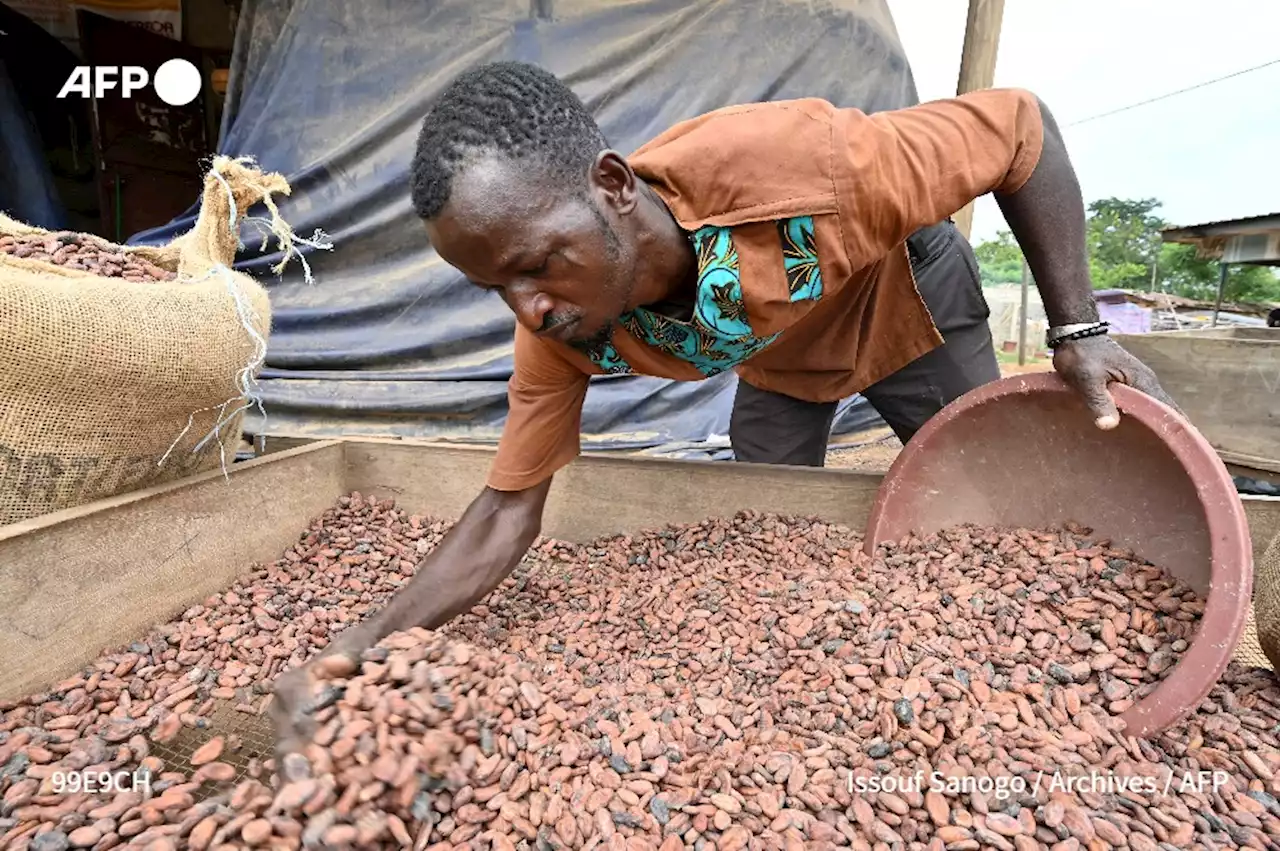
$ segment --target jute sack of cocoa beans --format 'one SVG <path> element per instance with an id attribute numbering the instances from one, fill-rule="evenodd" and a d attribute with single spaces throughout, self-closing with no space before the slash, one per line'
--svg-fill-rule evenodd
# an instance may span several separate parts
<path id="1" fill-rule="evenodd" d="M 1277 534 L 1255 568 L 1252 617 L 1246 627 L 1246 631 L 1235 654 L 1237 661 L 1275 670 L 1280 669 L 1280 534 Z M 1256 637 L 1252 639 L 1262 652 L 1250 654 L 1250 659 L 1242 658 L 1251 639 L 1251 628 Z"/>
<path id="2" fill-rule="evenodd" d="M 271 308 L 266 291 L 249 276 L 231 271 L 244 215 L 253 204 L 265 203 L 272 217 L 247 219 L 278 239 L 286 261 L 298 240 L 280 218 L 271 196 L 291 191 L 282 175 L 260 172 L 250 159 L 216 158 L 205 181 L 200 215 L 194 228 L 164 247 L 122 247 L 85 234 L 47 232 L 0 215 L 0 526 L 92 501 L 169 481 L 231 463 L 240 440 L 244 410 L 253 402 L 255 378 L 265 357 Z"/>

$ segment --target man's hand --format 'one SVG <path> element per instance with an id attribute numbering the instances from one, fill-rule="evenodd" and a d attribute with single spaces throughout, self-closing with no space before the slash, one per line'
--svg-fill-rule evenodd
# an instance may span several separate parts
<path id="1" fill-rule="evenodd" d="M 1119 413 L 1107 385 L 1111 382 L 1118 382 L 1134 388 L 1181 412 L 1178 407 L 1160 386 L 1153 371 L 1114 341 L 1104 336 L 1098 336 L 1063 343 L 1055 349 L 1053 360 L 1055 370 L 1083 396 L 1094 416 L 1097 427 L 1106 431 L 1119 425 Z"/>
<path id="2" fill-rule="evenodd" d="M 347 628 L 320 654 L 302 666 L 285 672 L 275 680 L 270 712 L 277 734 L 277 763 L 283 765 L 283 756 L 293 753 L 302 753 L 316 730 L 312 714 L 316 709 L 317 677 L 348 676 L 357 669 L 363 652 L 379 640 L 376 627 L 366 622 Z"/>

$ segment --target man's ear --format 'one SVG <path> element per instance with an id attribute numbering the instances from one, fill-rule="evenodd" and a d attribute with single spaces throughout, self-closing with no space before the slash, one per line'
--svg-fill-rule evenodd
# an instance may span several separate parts
<path id="1" fill-rule="evenodd" d="M 613 210 L 617 215 L 627 215 L 634 210 L 638 202 L 638 180 L 628 163 L 620 154 L 612 150 L 605 150 L 598 155 L 592 165 L 589 177 L 589 181 L 593 191 L 608 208 Z"/>

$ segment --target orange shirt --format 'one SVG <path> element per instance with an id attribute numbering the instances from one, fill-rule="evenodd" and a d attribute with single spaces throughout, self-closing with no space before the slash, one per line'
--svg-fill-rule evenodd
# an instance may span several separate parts
<path id="1" fill-rule="evenodd" d="M 916 229 L 938 223 L 987 192 L 1014 193 L 1029 179 L 1040 158 L 1044 130 L 1036 97 L 1021 89 L 990 90 L 873 115 L 811 99 L 728 107 L 677 125 L 639 149 L 629 160 L 636 174 L 653 187 L 691 238 L 698 255 L 699 280 L 693 316 L 686 323 L 640 309 L 624 317 L 606 349 L 590 353 L 537 337 L 517 324 L 508 416 L 487 485 L 497 490 L 521 490 L 542 482 L 579 454 L 581 413 L 590 375 L 613 372 L 697 381 L 732 367 L 750 385 L 814 402 L 837 401 L 867 388 L 943 342 L 915 286 L 905 242 Z"/>

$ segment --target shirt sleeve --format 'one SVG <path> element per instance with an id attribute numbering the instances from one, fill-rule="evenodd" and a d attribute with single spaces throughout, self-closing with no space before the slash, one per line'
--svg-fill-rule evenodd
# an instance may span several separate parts
<path id="1" fill-rule="evenodd" d="M 572 461 L 580 452 L 581 412 L 590 377 L 556 351 L 551 344 L 539 339 L 517 324 L 514 348 L 514 370 L 508 386 L 509 411 L 496 456 L 486 483 L 492 489 L 506 491 L 524 490 L 539 484 Z"/>
<path id="2" fill-rule="evenodd" d="M 1043 146 L 1043 124 L 1038 99 L 1028 91 L 1017 89 L 990 89 L 908 108 L 867 115 L 855 109 L 837 109 L 834 131 L 836 189 L 845 207 L 846 241 L 855 268 L 875 262 L 920 228 L 940 222 L 988 192 L 1013 193 L 1023 186 L 1036 168 Z"/>

